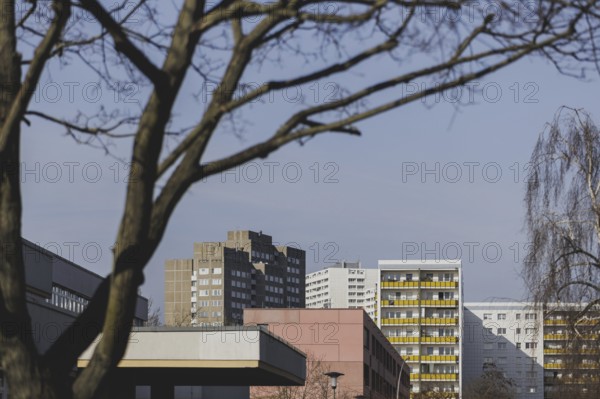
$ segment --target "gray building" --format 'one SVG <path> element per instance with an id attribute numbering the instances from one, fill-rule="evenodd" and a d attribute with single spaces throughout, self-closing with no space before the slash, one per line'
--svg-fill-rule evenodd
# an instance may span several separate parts
<path id="1" fill-rule="evenodd" d="M 544 333 L 540 325 L 544 313 L 532 303 L 506 302 L 465 303 L 464 315 L 463 347 L 464 352 L 463 363 L 463 386 L 466 387 L 477 379 L 488 369 L 494 368 L 503 373 L 506 378 L 513 382 L 517 399 L 544 399 Z"/>
<path id="2" fill-rule="evenodd" d="M 25 266 L 26 292 L 27 305 L 32 324 L 32 332 L 35 343 L 40 353 L 45 353 L 65 329 L 74 322 L 77 317 L 85 308 L 104 277 L 90 271 L 29 241 L 23 239 L 23 253 Z M 138 296 L 134 322 L 134 326 L 142 326 L 147 319 L 148 311 L 148 302 L 146 298 Z M 0 399 L 8 398 L 8 388 L 0 370 Z M 87 333 L 91 333 L 94 326 L 88 326 Z M 102 326 L 96 326 L 98 333 Z"/>
<path id="3" fill-rule="evenodd" d="M 274 245 L 272 237 L 263 232 L 245 231 L 229 231 L 225 242 L 204 242 L 194 243 L 193 259 L 173 259 L 165 261 L 165 323 L 172 326 L 199 325 L 230 325 L 243 324 L 243 308 L 301 308 L 305 306 L 305 251 L 291 247 Z"/>

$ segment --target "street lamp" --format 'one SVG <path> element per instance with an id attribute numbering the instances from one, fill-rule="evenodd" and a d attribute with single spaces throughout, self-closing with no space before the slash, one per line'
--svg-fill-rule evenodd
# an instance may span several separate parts
<path id="1" fill-rule="evenodd" d="M 323 374 L 329 377 L 330 377 L 330 383 L 333 390 L 333 399 L 337 398 L 336 397 L 337 379 L 345 374 L 333 371 L 331 372 L 325 373 Z"/>
<path id="2" fill-rule="evenodd" d="M 406 361 L 403 361 L 401 366 L 398 378 L 397 387 L 396 399 L 399 399 L 400 391 L 400 385 L 402 374 L 403 369 L 406 363 Z"/>

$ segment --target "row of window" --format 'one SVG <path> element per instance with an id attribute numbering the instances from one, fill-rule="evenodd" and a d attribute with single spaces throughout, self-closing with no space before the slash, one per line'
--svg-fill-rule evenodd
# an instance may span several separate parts
<path id="1" fill-rule="evenodd" d="M 199 279 L 196 281 L 192 281 L 192 284 L 191 284 L 193 287 L 196 286 L 215 285 L 221 285 L 222 281 L 221 279 Z"/>
<path id="2" fill-rule="evenodd" d="M 209 312 L 207 311 L 199 311 L 201 312 L 193 313 L 192 312 L 192 317 L 193 319 L 198 317 L 199 318 L 217 317 L 221 317 L 222 316 L 222 312 L 218 311 Z"/>
<path id="3" fill-rule="evenodd" d="M 284 292 L 283 288 L 281 287 L 276 287 L 268 285 L 266 285 L 265 288 L 266 291 L 269 292 L 277 294 L 283 294 Z"/>
<path id="4" fill-rule="evenodd" d="M 221 301 L 219 300 L 208 301 L 208 300 L 197 301 L 197 306 L 202 307 L 207 307 L 211 306 L 216 307 L 220 307 L 221 305 Z"/>
<path id="5" fill-rule="evenodd" d="M 219 268 L 200 268 L 198 269 L 198 273 L 199 275 L 218 274 L 222 274 L 222 268 L 218 267 Z"/>
<path id="6" fill-rule="evenodd" d="M 206 297 L 211 295 L 211 290 L 198 290 L 197 292 L 197 296 L 200 297 Z M 218 296 L 222 295 L 222 290 L 220 289 L 213 289 L 212 292 L 212 296 Z M 192 299 L 195 299 L 196 295 L 196 293 L 192 293 Z"/>
<path id="7" fill-rule="evenodd" d="M 525 320 L 536 320 L 537 318 L 537 314 L 535 313 L 526 313 L 525 316 Z M 508 314 L 504 313 L 498 313 L 497 316 L 497 320 L 506 320 Z M 483 316 L 483 320 L 492 320 L 493 318 L 493 314 L 491 313 L 484 313 Z M 521 318 L 521 313 L 516 313 L 515 315 L 515 319 L 520 320 Z"/>
<path id="8" fill-rule="evenodd" d="M 525 349 L 536 349 L 539 343 L 535 342 L 526 342 L 525 345 Z M 498 342 L 497 345 L 497 349 L 498 349 L 502 350 L 507 349 L 507 343 L 503 342 Z M 494 349 L 494 343 L 484 343 L 484 349 L 486 350 L 490 350 Z M 520 343 L 516 343 L 516 347 L 517 349 L 521 349 L 522 348 L 522 344 Z"/>
<path id="9" fill-rule="evenodd" d="M 285 283 L 284 282 L 283 278 L 281 277 L 270 275 L 266 275 L 265 278 L 265 280 L 269 282 L 273 282 L 281 284 Z"/>
<path id="10" fill-rule="evenodd" d="M 247 288 L 247 286 L 246 282 L 245 282 L 234 280 L 231 281 L 231 285 L 232 287 L 243 288 Z"/>
<path id="11" fill-rule="evenodd" d="M 251 275 L 250 273 L 238 270 L 231 270 L 231 275 L 234 277 L 248 278 L 252 276 Z"/>

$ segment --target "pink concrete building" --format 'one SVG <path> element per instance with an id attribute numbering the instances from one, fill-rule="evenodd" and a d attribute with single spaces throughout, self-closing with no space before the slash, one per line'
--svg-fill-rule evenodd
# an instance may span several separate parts
<path id="1" fill-rule="evenodd" d="M 306 353 L 307 357 L 307 373 L 315 369 L 310 363 L 318 362 L 321 368 L 317 371 L 320 376 L 323 371 L 335 371 L 345 374 L 338 380 L 337 399 L 363 397 L 369 399 L 409 399 L 410 371 L 409 367 L 371 319 L 362 309 L 244 309 L 244 325 L 266 325 L 270 331 Z M 320 381 L 322 393 L 312 393 L 310 397 L 331 397 L 331 390 L 326 390 L 329 386 L 326 379 Z M 264 390 L 251 390 L 251 398 L 268 397 Z M 314 383 L 307 377 L 307 384 Z"/>

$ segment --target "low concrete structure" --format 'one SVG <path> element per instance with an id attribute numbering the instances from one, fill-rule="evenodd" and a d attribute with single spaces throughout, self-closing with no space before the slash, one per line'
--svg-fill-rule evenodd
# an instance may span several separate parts
<path id="1" fill-rule="evenodd" d="M 162 327 L 134 329 L 130 336 L 130 341 L 124 357 L 120 362 L 116 374 L 117 383 L 114 391 L 110 395 L 111 399 L 135 398 L 135 386 L 151 386 L 151 399 L 173 399 L 175 386 L 239 386 L 262 385 L 303 385 L 306 373 L 306 355 L 261 327 L 184 328 Z M 84 368 L 88 365 L 96 345 L 98 340 L 81 355 L 78 361 L 78 368 Z"/>
<path id="2" fill-rule="evenodd" d="M 338 382 L 338 398 L 347 397 L 352 398 L 362 395 L 371 399 L 408 398 L 410 386 L 410 368 L 366 313 L 361 309 L 244 309 L 244 321 L 246 326 L 257 325 L 267 325 L 270 331 L 307 353 L 308 362 L 321 362 L 324 371 L 335 371 L 345 374 Z M 251 390 L 251 397 L 269 397 L 269 389 Z M 307 381 L 307 385 L 315 382 Z M 328 384 L 323 387 L 328 390 Z"/>

